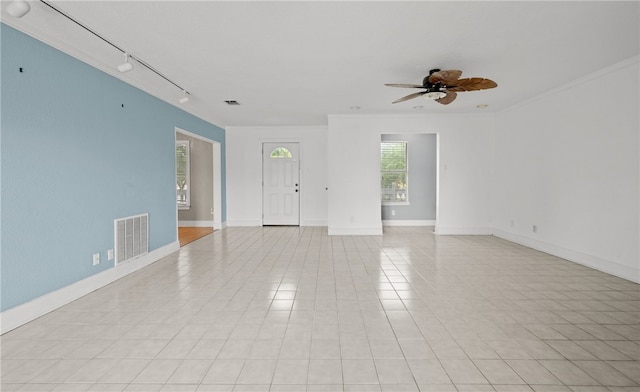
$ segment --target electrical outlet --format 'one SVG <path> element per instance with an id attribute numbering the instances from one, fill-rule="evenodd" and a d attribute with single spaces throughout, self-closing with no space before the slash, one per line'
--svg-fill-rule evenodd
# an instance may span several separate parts
<path id="1" fill-rule="evenodd" d="M 108 261 L 113 260 L 114 258 L 114 251 L 113 249 L 109 249 L 107 252 Z"/>
<path id="2" fill-rule="evenodd" d="M 394 216 L 395 216 L 395 210 L 391 210 L 391 215 Z"/>
<path id="3" fill-rule="evenodd" d="M 94 254 L 93 255 L 93 266 L 100 264 L 100 254 L 98 253 Z"/>
<path id="4" fill-rule="evenodd" d="M 533 233 L 537 233 L 537 225 L 533 225 L 532 227 L 532 231 Z"/>
<path id="5" fill-rule="evenodd" d="M 513 228 L 514 226 L 514 222 L 513 218 L 510 222 L 510 227 Z"/>

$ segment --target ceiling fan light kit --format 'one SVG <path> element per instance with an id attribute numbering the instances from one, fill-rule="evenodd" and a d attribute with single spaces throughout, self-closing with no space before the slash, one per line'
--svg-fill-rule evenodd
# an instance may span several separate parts
<path id="1" fill-rule="evenodd" d="M 437 99 L 444 98 L 446 95 L 446 93 L 442 91 L 432 91 L 425 93 L 423 96 L 423 98 L 427 99 L 431 99 L 435 100 Z"/>
<path id="2" fill-rule="evenodd" d="M 428 74 L 423 80 L 422 85 L 414 84 L 387 84 L 385 86 L 407 88 L 414 88 L 425 89 L 425 91 L 410 94 L 393 102 L 394 104 L 415 98 L 421 96 L 426 99 L 431 99 L 441 104 L 446 105 L 454 101 L 457 96 L 457 92 L 483 90 L 497 87 L 497 83 L 492 80 L 478 77 L 461 79 L 462 71 L 458 70 L 449 70 L 431 69 Z"/>

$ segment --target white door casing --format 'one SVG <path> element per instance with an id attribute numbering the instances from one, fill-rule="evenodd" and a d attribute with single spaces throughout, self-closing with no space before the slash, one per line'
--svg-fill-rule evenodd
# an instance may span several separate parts
<path id="1" fill-rule="evenodd" d="M 299 201 L 300 197 L 299 176 L 300 163 L 299 156 L 299 143 L 290 142 L 282 143 L 264 142 L 263 147 L 263 225 L 299 225 Z"/>

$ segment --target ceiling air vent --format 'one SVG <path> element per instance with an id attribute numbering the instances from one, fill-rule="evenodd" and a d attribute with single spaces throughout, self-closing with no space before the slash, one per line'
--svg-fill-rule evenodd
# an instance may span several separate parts
<path id="1" fill-rule="evenodd" d="M 226 101 L 223 101 L 229 105 L 240 105 L 240 103 L 238 101 L 234 100 L 225 100 Z"/>

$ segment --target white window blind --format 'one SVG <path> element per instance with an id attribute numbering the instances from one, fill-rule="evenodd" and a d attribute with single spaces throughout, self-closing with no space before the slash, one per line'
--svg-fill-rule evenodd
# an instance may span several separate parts
<path id="1" fill-rule="evenodd" d="M 190 145 L 188 140 L 176 140 L 176 190 L 177 204 L 179 209 L 186 209 L 190 208 Z"/>
<path id="2" fill-rule="evenodd" d="M 381 199 L 382 203 L 408 203 L 408 186 L 407 142 L 402 142 L 394 141 L 392 142 L 381 142 Z"/>

